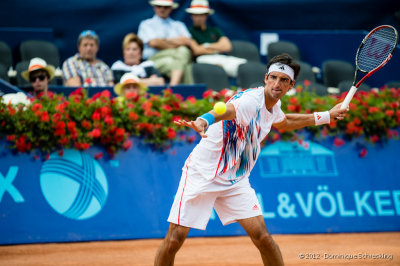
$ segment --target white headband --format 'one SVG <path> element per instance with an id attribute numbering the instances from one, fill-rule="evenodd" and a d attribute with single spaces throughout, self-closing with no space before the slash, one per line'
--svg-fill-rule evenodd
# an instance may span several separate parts
<path id="1" fill-rule="evenodd" d="M 272 72 L 279 72 L 283 73 L 287 75 L 293 80 L 294 80 L 294 70 L 292 68 L 285 64 L 279 63 L 275 63 L 271 65 L 268 70 L 268 74 L 270 74 Z"/>

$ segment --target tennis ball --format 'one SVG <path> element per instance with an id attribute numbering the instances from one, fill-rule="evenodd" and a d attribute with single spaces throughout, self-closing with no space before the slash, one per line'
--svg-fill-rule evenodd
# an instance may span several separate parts
<path id="1" fill-rule="evenodd" d="M 221 115 L 225 113 L 226 111 L 226 104 L 223 102 L 217 102 L 214 106 L 214 111 L 219 115 Z"/>

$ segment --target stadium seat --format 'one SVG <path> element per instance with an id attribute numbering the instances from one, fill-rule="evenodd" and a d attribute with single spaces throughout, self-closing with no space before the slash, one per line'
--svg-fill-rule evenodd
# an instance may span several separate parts
<path id="1" fill-rule="evenodd" d="M 0 65 L 0 79 L 2 79 L 6 81 L 9 81 L 9 78 L 7 74 L 8 69 L 5 65 L 1 64 Z"/>
<path id="2" fill-rule="evenodd" d="M 338 88 L 339 82 L 344 81 L 353 80 L 354 76 L 354 71 L 355 71 L 354 67 L 351 63 L 341 60 L 327 60 L 323 62 L 322 66 L 322 70 L 323 78 L 325 86 L 330 87 L 334 87 Z"/>
<path id="3" fill-rule="evenodd" d="M 302 81 L 307 80 L 311 82 L 316 82 L 316 79 L 315 74 L 312 70 L 312 69 L 311 65 L 305 62 L 301 61 L 297 61 L 297 63 L 301 66 L 299 74 L 296 80 L 297 81 Z"/>
<path id="4" fill-rule="evenodd" d="M 232 51 L 227 54 L 235 57 L 244 58 L 248 60 L 249 61 L 253 61 L 260 62 L 260 58 L 259 51 L 256 45 L 248 41 L 238 40 L 234 40 L 230 43 L 232 43 Z"/>
<path id="5" fill-rule="evenodd" d="M 339 83 L 337 87 L 339 88 L 341 93 L 344 92 L 349 91 L 349 90 L 353 84 L 353 80 L 344 80 Z M 372 88 L 370 86 L 365 83 L 362 83 L 358 89 L 358 90 L 363 91 L 368 91 Z"/>
<path id="6" fill-rule="evenodd" d="M 300 52 L 298 47 L 295 43 L 287 41 L 278 41 L 276 42 L 270 43 L 267 48 L 267 51 L 268 61 L 272 59 L 275 56 L 283 53 L 287 53 L 295 60 L 301 60 Z"/>
<path id="7" fill-rule="evenodd" d="M 2 41 L 0 41 L 0 64 L 1 64 L 7 69 L 13 66 L 13 62 L 12 53 L 11 49 L 8 44 Z"/>
<path id="8" fill-rule="evenodd" d="M 55 68 L 60 67 L 60 60 L 59 51 L 57 47 L 52 43 L 47 41 L 39 40 L 29 40 L 21 43 L 20 48 L 21 61 L 28 61 L 35 57 L 39 57 L 45 60 L 49 64 L 53 65 Z"/>
<path id="9" fill-rule="evenodd" d="M 386 83 L 385 82 L 385 86 L 388 88 L 400 88 L 400 81 L 390 81 Z"/>
<path id="10" fill-rule="evenodd" d="M 266 72 L 266 65 L 260 62 L 253 62 L 251 61 L 244 64 L 241 64 L 238 69 L 237 85 L 242 88 L 249 88 L 253 87 L 264 86 L 264 80 Z"/>
<path id="11" fill-rule="evenodd" d="M 230 88 L 229 80 L 228 76 L 222 67 L 215 65 L 200 63 L 193 63 L 192 71 L 193 75 L 194 82 L 200 84 L 206 84 L 207 88 L 212 90 L 219 91 L 225 88 Z"/>

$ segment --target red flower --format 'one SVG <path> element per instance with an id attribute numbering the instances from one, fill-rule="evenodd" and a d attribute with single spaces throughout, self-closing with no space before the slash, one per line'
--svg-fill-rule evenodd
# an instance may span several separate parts
<path id="1" fill-rule="evenodd" d="M 177 93 L 176 92 L 175 97 L 179 100 L 177 101 L 182 102 L 184 100 L 183 96 Z"/>
<path id="2" fill-rule="evenodd" d="M 58 154 L 61 158 L 64 154 L 64 150 L 62 149 L 61 149 L 59 151 L 58 149 Z"/>
<path id="3" fill-rule="evenodd" d="M 163 91 L 165 97 L 170 96 L 173 94 L 172 89 L 170 88 L 168 88 Z"/>
<path id="4" fill-rule="evenodd" d="M 377 113 L 381 111 L 378 107 L 372 106 L 373 107 L 369 107 L 368 112 L 372 114 L 375 113 Z"/>
<path id="5" fill-rule="evenodd" d="M 81 123 L 82 127 L 83 127 L 88 130 L 89 129 L 91 128 L 91 123 L 87 120 L 83 120 Z"/>
<path id="6" fill-rule="evenodd" d="M 114 124 L 114 120 L 111 116 L 107 115 L 104 120 L 105 123 L 109 125 L 113 125 Z"/>
<path id="7" fill-rule="evenodd" d="M 47 111 L 44 111 L 41 115 L 40 121 L 41 120 L 43 122 L 47 122 L 51 119 L 50 118 Z"/>
<path id="8" fill-rule="evenodd" d="M 7 135 L 6 140 L 9 141 L 13 141 L 14 140 L 16 136 L 14 135 Z"/>
<path id="9" fill-rule="evenodd" d="M 139 116 L 134 112 L 133 111 L 129 112 L 129 119 L 133 121 L 134 121 L 138 120 Z"/>
<path id="10" fill-rule="evenodd" d="M 181 107 L 179 103 L 177 102 L 175 102 L 172 104 L 174 109 L 176 110 L 180 110 Z"/>
<path id="11" fill-rule="evenodd" d="M 32 112 L 33 110 L 34 112 L 42 110 L 42 104 L 40 103 L 35 103 L 32 108 Z"/>
<path id="12" fill-rule="evenodd" d="M 196 136 L 194 135 L 189 136 L 187 137 L 187 141 L 190 143 L 192 143 L 196 140 Z"/>
<path id="13" fill-rule="evenodd" d="M 173 122 L 178 121 L 182 119 L 180 116 L 173 116 L 172 119 Z"/>
<path id="14" fill-rule="evenodd" d="M 162 108 L 168 112 L 172 111 L 173 110 L 171 106 L 165 104 L 165 105 L 162 106 Z"/>
<path id="15" fill-rule="evenodd" d="M 123 146 L 124 150 L 127 150 L 131 148 L 132 146 L 132 140 L 128 139 L 122 144 L 122 148 Z"/>
<path id="16" fill-rule="evenodd" d="M 194 96 L 189 96 L 187 97 L 187 101 L 188 101 L 193 104 L 195 104 L 197 100 L 196 99 Z"/>
<path id="17" fill-rule="evenodd" d="M 296 106 L 294 105 L 290 105 L 292 104 L 288 105 L 287 109 L 289 110 L 287 111 L 294 112 L 296 111 Z"/>
<path id="18" fill-rule="evenodd" d="M 174 129 L 170 127 L 168 127 L 167 132 L 167 138 L 170 139 L 174 139 L 176 137 L 176 133 Z"/>
<path id="19" fill-rule="evenodd" d="M 124 140 L 125 134 L 125 129 L 123 128 L 117 128 L 115 131 L 114 139 L 118 142 L 120 142 Z"/>
<path id="20" fill-rule="evenodd" d="M 295 97 L 291 97 L 289 101 L 291 104 L 297 105 L 299 103 L 297 98 Z"/>
<path id="21" fill-rule="evenodd" d="M 379 141 L 379 137 L 376 135 L 374 135 L 370 137 L 370 139 L 373 143 L 377 143 L 375 142 Z"/>
<path id="22" fill-rule="evenodd" d="M 308 80 L 304 80 L 304 82 L 303 82 L 305 86 L 310 86 L 311 84 L 312 83 Z"/>
<path id="23" fill-rule="evenodd" d="M 88 134 L 89 137 L 97 138 L 100 137 L 101 133 L 101 130 L 96 128 L 94 129 L 90 132 Z"/>
<path id="24" fill-rule="evenodd" d="M 210 88 L 209 90 L 205 91 L 202 96 L 204 97 L 202 98 L 208 98 L 212 97 L 213 92 Z"/>
<path id="25" fill-rule="evenodd" d="M 125 93 L 127 94 L 125 96 L 127 100 L 131 100 L 135 101 L 135 102 L 139 100 L 140 96 L 136 91 L 132 91 L 132 92 Z"/>
<path id="26" fill-rule="evenodd" d="M 344 140 L 337 137 L 334 139 L 334 146 L 339 147 L 343 146 L 345 143 L 345 141 Z"/>
<path id="27" fill-rule="evenodd" d="M 103 97 L 110 98 L 111 96 L 111 95 L 110 91 L 107 90 L 103 90 L 101 93 L 101 97 Z"/>
<path id="28" fill-rule="evenodd" d="M 97 111 L 92 114 L 92 119 L 96 121 L 100 120 L 101 118 L 100 113 L 98 113 Z"/>
<path id="29" fill-rule="evenodd" d="M 103 152 L 99 152 L 99 153 L 94 154 L 94 158 L 97 160 L 101 159 L 103 156 Z"/>
<path id="30" fill-rule="evenodd" d="M 390 117 L 394 115 L 394 111 L 392 110 L 386 110 L 385 113 L 386 116 Z"/>
<path id="31" fill-rule="evenodd" d="M 366 156 L 367 156 L 368 153 L 366 148 L 364 148 L 360 151 L 359 156 L 362 158 Z"/>
<path id="32" fill-rule="evenodd" d="M 106 116 L 111 114 L 111 110 L 108 106 L 104 106 L 100 108 L 99 107 L 100 111 L 102 117 L 106 117 Z"/>

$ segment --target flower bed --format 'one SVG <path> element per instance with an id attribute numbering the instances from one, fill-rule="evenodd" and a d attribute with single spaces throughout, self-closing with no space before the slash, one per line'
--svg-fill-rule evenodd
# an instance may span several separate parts
<path id="1" fill-rule="evenodd" d="M 218 93 L 209 90 L 205 92 L 202 99 L 196 99 L 192 97 L 184 98 L 178 94 L 174 94 L 170 89 L 164 90 L 161 95 L 146 94 L 142 96 L 132 94 L 122 101 L 117 98 L 111 98 L 110 91 L 104 91 L 89 98 L 84 89 L 79 89 L 67 96 L 51 94 L 47 97 L 43 97 L 32 99 L 30 105 L 20 104 L 16 106 L 6 103 L 0 102 L 0 139 L 5 137 L 11 149 L 21 152 L 35 151 L 46 154 L 57 150 L 61 153 L 64 148 L 74 148 L 80 150 L 85 150 L 96 144 L 103 146 L 109 154 L 113 155 L 120 150 L 129 149 L 132 143 L 129 137 L 139 137 L 155 148 L 167 148 L 174 140 L 185 138 L 189 141 L 193 141 L 193 136 L 186 136 L 180 133 L 187 129 L 175 125 L 173 121 L 177 119 L 194 119 L 198 116 L 210 110 L 215 102 L 220 100 L 227 101 L 234 92 L 229 90 L 224 90 Z M 333 121 L 328 125 L 318 127 L 314 126 L 305 129 L 317 137 L 332 135 L 345 136 L 349 138 L 356 137 L 363 137 L 375 143 L 389 138 L 398 137 L 397 129 L 400 124 L 400 89 L 388 88 L 383 88 L 378 91 L 358 92 L 351 103 L 349 115 L 343 121 Z M 308 89 L 298 86 L 295 95 L 282 98 L 282 108 L 284 112 L 290 112 L 311 113 L 315 111 L 327 110 L 342 99 L 346 95 L 319 97 Z M 269 141 L 293 139 L 297 137 L 296 132 L 280 132 L 273 130 L 268 137 Z"/>

